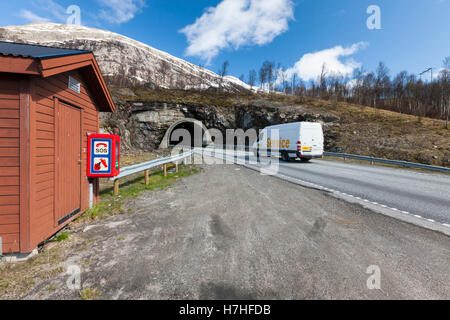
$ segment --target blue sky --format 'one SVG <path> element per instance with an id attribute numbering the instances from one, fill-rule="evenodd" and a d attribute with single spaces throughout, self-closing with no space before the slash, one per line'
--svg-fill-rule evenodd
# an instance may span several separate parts
<path id="1" fill-rule="evenodd" d="M 307 81 L 314 78 L 323 64 L 332 72 L 350 73 L 353 69 L 362 65 L 367 70 L 374 70 L 379 61 L 385 62 L 393 74 L 405 70 L 416 74 L 429 67 L 440 68 L 444 57 L 450 56 L 450 0 L 205 0 L 186 1 L 182 0 L 21 0 L 7 1 L 3 0 L 0 5 L 0 25 L 20 25 L 38 20 L 64 23 L 67 16 L 65 9 L 70 5 L 80 6 L 82 25 L 106 29 L 122 34 L 194 63 L 203 65 L 216 72 L 224 60 L 228 60 L 230 64 L 229 73 L 237 77 L 241 74 L 247 75 L 251 68 L 258 70 L 264 60 L 275 61 L 288 69 L 288 74 L 295 74 Z M 369 30 L 366 23 L 370 15 L 366 11 L 370 5 L 377 5 L 381 11 L 381 29 Z"/>

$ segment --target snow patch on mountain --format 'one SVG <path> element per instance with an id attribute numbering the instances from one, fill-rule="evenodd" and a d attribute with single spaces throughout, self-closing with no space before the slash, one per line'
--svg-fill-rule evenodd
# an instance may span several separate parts
<path id="1" fill-rule="evenodd" d="M 247 84 L 232 76 L 221 77 L 208 69 L 198 66 L 137 41 L 119 34 L 104 30 L 80 26 L 42 22 L 19 26 L 0 27 L 0 40 L 5 41 L 25 43 L 93 51 L 104 76 L 108 83 L 116 85 L 140 85 L 151 84 L 166 88 L 186 89 L 191 88 L 221 88 L 227 91 L 235 92 L 245 90 L 253 90 Z"/>

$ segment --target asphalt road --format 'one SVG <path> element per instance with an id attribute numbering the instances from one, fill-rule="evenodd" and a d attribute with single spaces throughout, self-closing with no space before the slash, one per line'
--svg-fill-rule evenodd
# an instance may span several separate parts
<path id="1" fill-rule="evenodd" d="M 425 219 L 430 219 L 442 224 L 450 224 L 450 175 L 418 171 L 377 165 L 348 163 L 342 161 L 313 159 L 308 163 L 303 163 L 299 161 L 284 162 L 280 160 L 277 174 L 295 178 L 350 195 L 413 215 L 417 215 Z M 261 162 L 263 166 L 274 158 L 261 157 Z M 248 159 L 256 164 L 256 158 L 252 156 Z M 239 158 L 241 162 L 244 158 L 241 152 Z"/>
<path id="2" fill-rule="evenodd" d="M 83 289 L 89 288 L 99 293 L 98 299 L 424 299 L 450 299 L 450 286 L 449 277 L 450 237 L 376 213 L 333 197 L 329 193 L 299 186 L 277 178 L 264 176 L 256 171 L 233 165 L 203 166 L 203 172 L 178 181 L 168 190 L 146 192 L 128 204 L 129 212 L 72 229 L 70 237 L 75 245 L 67 254 L 63 267 L 78 265 L 81 269 L 81 282 Z M 79 290 L 69 290 L 66 285 L 68 275 L 60 272 L 37 284 L 23 299 L 79 299 Z M 368 289 L 367 282 L 370 275 L 366 272 L 371 265 L 380 269 L 380 289 Z"/>

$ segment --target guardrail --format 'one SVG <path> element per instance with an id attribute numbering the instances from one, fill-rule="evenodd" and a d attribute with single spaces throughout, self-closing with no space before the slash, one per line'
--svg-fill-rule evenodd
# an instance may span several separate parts
<path id="1" fill-rule="evenodd" d="M 129 166 L 120 169 L 120 174 L 117 176 L 109 179 L 110 181 L 114 181 L 114 195 L 119 195 L 119 180 L 122 178 L 145 171 L 145 184 L 148 185 L 149 183 L 149 170 L 155 167 L 163 165 L 164 176 L 167 176 L 167 164 L 175 163 L 176 168 L 176 172 L 178 172 L 178 162 L 186 158 L 191 156 L 194 152 L 194 150 L 190 150 L 190 151 L 180 154 L 168 157 L 153 160 Z"/>
<path id="2" fill-rule="evenodd" d="M 357 160 L 368 161 L 372 163 L 372 164 L 377 163 L 381 163 L 400 166 L 406 167 L 417 168 L 426 170 L 439 172 L 450 173 L 450 168 L 445 167 L 428 165 L 404 161 L 378 158 L 373 157 L 356 155 L 343 153 L 324 152 L 324 156 L 329 156 L 340 157 L 346 159 L 353 159 Z M 248 151 L 251 149 L 249 146 L 237 145 L 224 145 L 226 144 L 218 146 L 218 145 L 212 147 L 222 147 L 223 149 L 236 150 L 244 150 Z"/>
<path id="3" fill-rule="evenodd" d="M 364 156 L 348 154 L 344 153 L 324 152 L 324 155 L 327 156 L 340 157 L 346 159 L 352 159 L 365 161 L 369 161 L 373 164 L 374 163 L 381 163 L 409 167 L 417 168 L 426 170 L 437 171 L 441 172 L 450 173 L 450 168 L 422 164 L 409 162 L 405 161 L 393 160 L 379 158 Z"/>
<path id="4" fill-rule="evenodd" d="M 149 185 L 149 170 L 158 166 L 163 166 L 164 176 L 167 176 L 167 164 L 175 163 L 176 168 L 176 172 L 178 172 L 178 162 L 188 157 L 192 156 L 194 152 L 198 152 L 201 148 L 196 148 L 187 152 L 173 156 L 157 159 L 142 163 L 121 168 L 121 172 L 118 176 L 108 179 L 114 182 L 114 193 L 116 196 L 119 192 L 119 179 L 141 172 L 145 171 L 145 183 Z M 422 164 L 403 161 L 384 159 L 372 157 L 348 154 L 344 153 L 324 152 L 325 157 L 326 156 L 340 157 L 346 159 L 352 159 L 365 161 L 369 161 L 373 164 L 374 162 L 422 169 L 426 170 L 450 173 L 450 168 Z M 246 146 L 223 145 L 219 146 L 210 146 L 210 148 L 218 147 L 227 150 L 239 149 L 248 151 L 250 148 Z M 235 154 L 234 158 L 236 158 Z"/>

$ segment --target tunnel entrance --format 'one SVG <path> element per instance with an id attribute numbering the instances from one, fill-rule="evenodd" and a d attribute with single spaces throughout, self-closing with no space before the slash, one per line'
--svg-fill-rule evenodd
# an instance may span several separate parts
<path id="1" fill-rule="evenodd" d="M 172 131 L 169 136 L 169 147 L 173 147 L 180 144 L 184 146 L 197 147 L 202 147 L 206 144 L 203 138 L 205 131 L 204 129 L 193 122 L 186 122 L 181 123 L 174 127 Z M 182 130 L 184 129 L 190 134 L 187 137 Z M 197 134 L 194 130 L 198 130 Z M 195 134 L 199 135 L 196 138 Z"/>
<path id="2" fill-rule="evenodd" d="M 176 146 L 182 144 L 180 145 L 191 147 L 203 147 L 211 143 L 211 138 L 207 129 L 202 123 L 203 122 L 193 119 L 186 118 L 176 122 L 170 126 L 165 135 L 160 145 L 160 148 L 167 148 Z"/>

